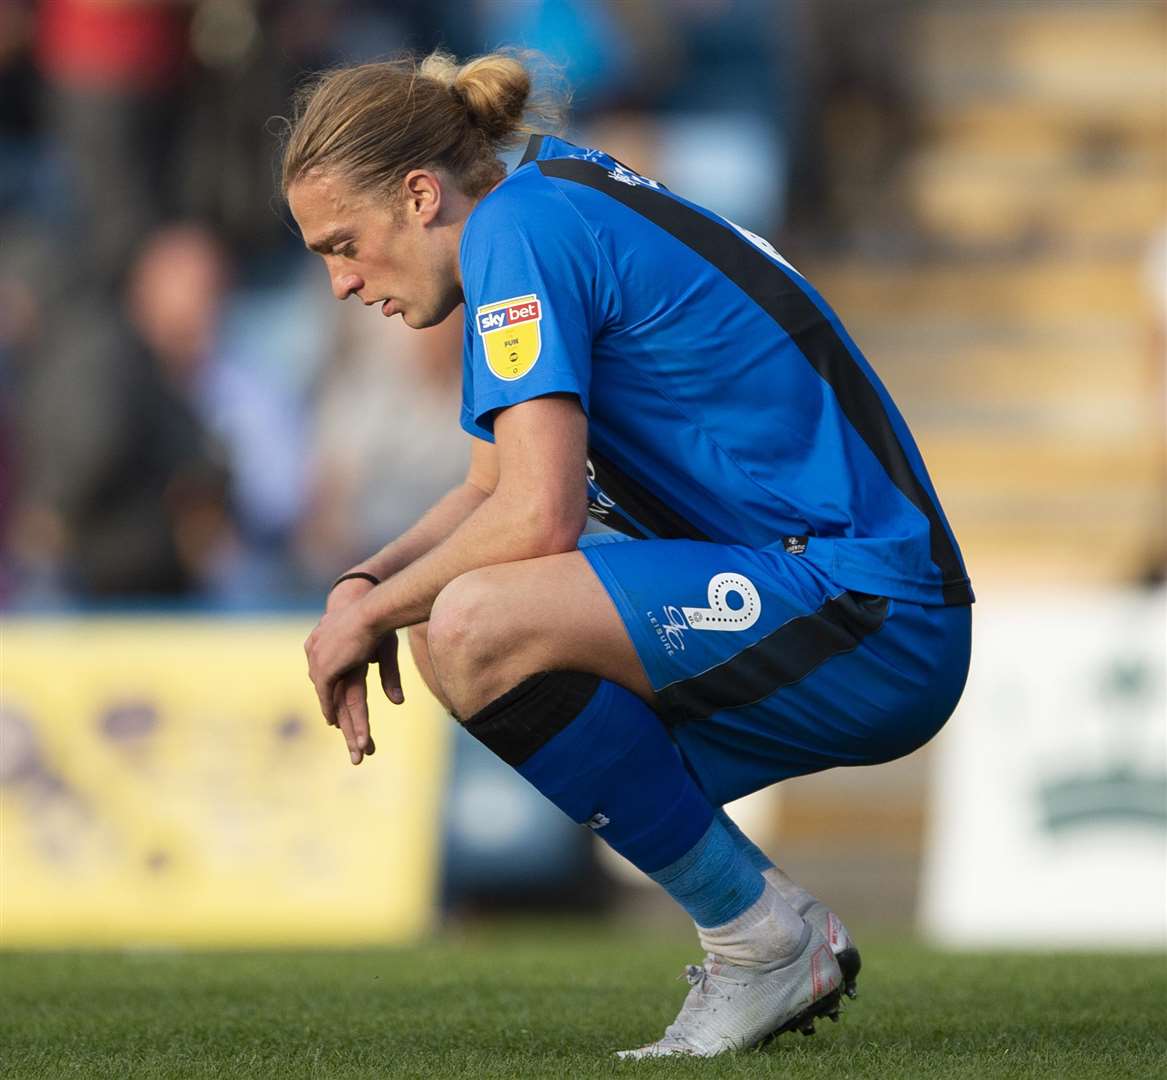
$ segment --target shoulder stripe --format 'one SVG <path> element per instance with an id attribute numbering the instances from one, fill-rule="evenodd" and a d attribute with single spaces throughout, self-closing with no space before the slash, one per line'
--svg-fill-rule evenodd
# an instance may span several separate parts
<path id="1" fill-rule="evenodd" d="M 544 138 L 543 134 L 532 134 L 529 139 L 523 155 L 515 169 L 538 159 L 538 155 L 541 151 Z"/>
<path id="2" fill-rule="evenodd" d="M 945 527 L 939 507 L 914 472 L 878 394 L 835 329 L 788 272 L 730 228 L 695 210 L 661 189 L 617 182 L 602 165 L 578 159 L 562 158 L 535 162 L 545 176 L 568 180 L 603 192 L 678 239 L 727 277 L 782 327 L 816 371 L 831 387 L 846 418 L 862 438 L 894 484 L 929 521 L 931 559 L 941 572 L 944 603 L 960 605 L 972 602 L 972 591 L 957 550 Z"/>

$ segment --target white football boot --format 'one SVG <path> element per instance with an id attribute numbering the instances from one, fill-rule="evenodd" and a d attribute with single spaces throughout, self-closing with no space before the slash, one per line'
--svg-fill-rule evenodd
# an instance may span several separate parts
<path id="1" fill-rule="evenodd" d="M 828 943 L 841 970 L 843 978 L 843 992 L 853 1000 L 857 995 L 857 977 L 861 968 L 861 959 L 858 949 L 841 920 L 820 900 L 813 898 L 797 912 L 806 922 L 815 927 Z"/>
<path id="2" fill-rule="evenodd" d="M 708 1057 L 729 1051 L 746 1049 L 792 1029 L 812 1034 L 814 1018 L 824 1015 L 838 1018 L 843 977 L 831 948 L 817 928 L 808 923 L 796 955 L 771 967 L 741 967 L 722 962 L 710 953 L 701 966 L 688 965 L 684 976 L 692 986 L 678 1015 L 660 1040 L 637 1049 L 622 1051 L 617 1056 L 628 1059 L 682 1055 Z"/>

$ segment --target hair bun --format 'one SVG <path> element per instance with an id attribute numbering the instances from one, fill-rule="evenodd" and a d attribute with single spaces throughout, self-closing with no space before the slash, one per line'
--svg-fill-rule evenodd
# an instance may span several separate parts
<path id="1" fill-rule="evenodd" d="M 471 121 L 492 141 L 504 141 L 521 127 L 531 92 L 531 77 L 522 63 L 509 56 L 496 53 L 477 58 L 456 69 L 451 82 L 452 88 L 464 102 Z"/>

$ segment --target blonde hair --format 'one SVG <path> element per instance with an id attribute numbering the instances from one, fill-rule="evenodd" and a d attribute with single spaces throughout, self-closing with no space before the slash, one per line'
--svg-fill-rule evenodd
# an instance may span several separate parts
<path id="1" fill-rule="evenodd" d="M 393 60 L 331 70 L 317 75 L 295 93 L 293 116 L 287 123 L 282 162 L 282 190 L 285 198 L 290 184 L 314 171 L 336 172 L 360 191 L 377 190 L 393 199 L 405 175 L 413 168 L 440 168 L 450 173 L 464 193 L 475 198 L 489 190 L 506 172 L 497 155 L 525 133 L 558 128 L 566 109 L 566 95 L 550 91 L 533 96 L 530 64 L 539 59 L 535 54 L 491 53 L 460 64 L 450 54 L 438 51 L 422 58 L 412 55 Z"/>

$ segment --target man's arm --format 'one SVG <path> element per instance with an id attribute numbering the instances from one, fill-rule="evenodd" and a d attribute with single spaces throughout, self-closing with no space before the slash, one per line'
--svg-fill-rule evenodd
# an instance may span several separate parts
<path id="1" fill-rule="evenodd" d="M 465 572 L 485 566 L 527 559 L 574 550 L 586 520 L 586 419 L 575 397 L 554 396 L 531 400 L 501 411 L 495 422 L 498 473 L 496 487 L 443 542 L 365 597 L 369 619 L 380 634 L 427 619 L 437 594 L 448 583 Z"/>
<path id="2" fill-rule="evenodd" d="M 396 629 L 426 620 L 438 592 L 453 579 L 473 569 L 573 550 L 586 520 L 586 465 L 587 421 L 576 397 L 563 394 L 528 400 L 499 412 L 495 422 L 497 482 L 493 490 L 446 538 L 343 610 L 327 614 L 305 643 L 309 669 L 325 718 L 334 723 L 338 712 L 333 691 L 342 674 L 370 660 L 379 641 Z M 356 761 L 368 736 L 366 720 L 355 729 L 350 748 Z"/>
<path id="3" fill-rule="evenodd" d="M 405 532 L 348 572 L 362 571 L 383 581 L 436 547 L 486 500 L 498 482 L 498 460 L 495 447 L 483 439 L 470 439 L 470 465 L 465 480 L 435 503 Z M 362 664 L 341 677 L 333 691 L 336 712 L 329 721 L 342 729 L 347 739 L 357 726 L 368 730 L 369 704 L 365 681 L 369 666 Z M 370 660 L 376 660 L 380 676 L 380 685 L 394 706 L 405 702 L 397 658 L 397 634 L 389 633 L 380 639 Z M 324 605 L 324 614 L 334 613 L 361 600 L 374 586 L 363 578 L 348 578 L 330 589 Z M 365 742 L 365 753 L 372 753 L 376 748 L 371 738 Z"/>
<path id="4" fill-rule="evenodd" d="M 490 495 L 497 485 L 499 473 L 496 448 L 482 439 L 472 438 L 470 462 L 466 479 L 435 503 L 416 523 L 400 536 L 387 544 L 379 551 L 350 569 L 370 573 L 383 582 L 429 552 L 453 533 Z"/>
<path id="5" fill-rule="evenodd" d="M 473 438 L 467 479 L 440 499 L 408 530 L 379 551 L 350 570 L 368 573 L 383 581 L 427 553 L 449 536 L 490 494 L 497 484 L 498 468 L 495 447 L 483 439 Z M 367 665 L 363 664 L 344 674 L 332 691 L 337 710 L 330 721 L 343 729 L 347 740 L 355 728 L 367 729 Z M 401 704 L 404 700 L 397 654 L 396 634 L 391 632 L 378 641 L 371 659 L 377 661 L 382 689 L 391 702 Z M 361 600 L 374 586 L 364 578 L 349 578 L 331 589 L 326 599 L 325 614 L 332 614 Z M 374 753 L 375 747 L 370 737 L 365 744 L 365 753 Z"/>

